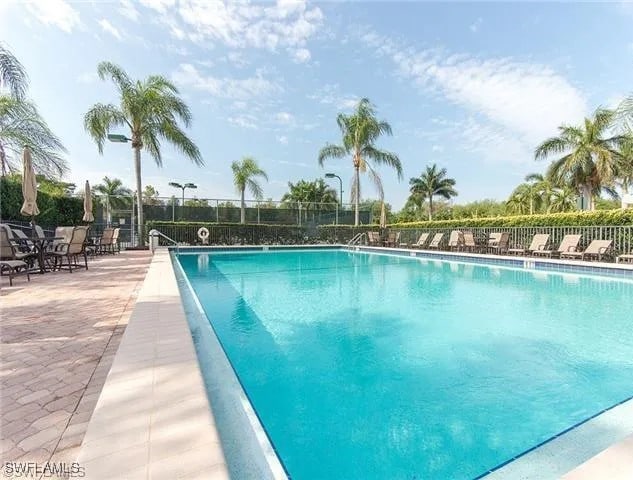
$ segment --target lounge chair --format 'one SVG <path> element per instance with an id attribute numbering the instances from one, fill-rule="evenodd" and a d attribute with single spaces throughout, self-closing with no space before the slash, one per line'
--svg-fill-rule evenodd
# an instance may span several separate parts
<path id="1" fill-rule="evenodd" d="M 536 251 L 543 251 L 547 247 L 549 240 L 550 234 L 535 234 L 528 248 L 517 247 L 515 248 L 509 248 L 507 251 L 508 254 L 523 255 L 530 254 Z"/>
<path id="2" fill-rule="evenodd" d="M 508 253 L 510 234 L 507 232 L 501 232 L 498 237 L 498 241 L 488 246 L 489 252 L 492 253 L 501 254 Z"/>
<path id="3" fill-rule="evenodd" d="M 430 249 L 439 249 L 444 236 L 444 234 L 442 233 L 438 233 L 436 234 L 435 234 L 430 243 L 428 247 Z"/>
<path id="4" fill-rule="evenodd" d="M 474 235 L 471 231 L 465 231 L 467 232 L 463 232 L 463 242 L 461 246 L 461 249 L 465 251 L 474 252 L 478 249 L 478 247 L 475 240 Z"/>
<path id="5" fill-rule="evenodd" d="M 55 251 L 51 252 L 50 254 L 54 259 L 54 268 L 61 269 L 67 268 L 72 274 L 73 267 L 78 268 L 83 267 L 78 262 L 78 257 L 83 256 L 84 260 L 84 268 L 88 270 L 87 260 L 86 241 L 88 230 L 88 226 L 79 226 L 74 227 L 70 243 L 58 244 Z M 64 259 L 65 259 L 69 262 L 64 267 Z"/>
<path id="6" fill-rule="evenodd" d="M 461 248 L 464 242 L 463 241 L 463 236 L 462 232 L 458 230 L 455 230 L 450 233 L 448 244 L 449 251 L 450 250 L 457 250 Z"/>
<path id="7" fill-rule="evenodd" d="M 608 255 L 611 249 L 612 240 L 593 240 L 586 249 L 582 252 L 575 251 L 561 252 L 561 258 L 580 258 L 581 260 L 585 260 L 585 257 L 595 257 L 599 262 L 604 256 Z"/>
<path id="8" fill-rule="evenodd" d="M 116 253 L 120 253 L 119 237 L 120 231 L 120 227 L 115 227 L 114 230 L 112 238 L 112 250 L 113 254 Z"/>
<path id="9" fill-rule="evenodd" d="M 401 232 L 396 232 L 394 233 L 390 233 L 384 243 L 384 246 L 389 247 L 396 247 L 399 241 L 401 234 Z"/>
<path id="10" fill-rule="evenodd" d="M 633 263 L 633 253 L 631 254 L 625 254 L 619 255 L 616 259 L 616 263 Z"/>
<path id="11" fill-rule="evenodd" d="M 0 263 L 0 276 L 8 276 L 9 280 L 9 285 L 12 286 L 12 282 L 14 277 L 25 273 L 27 277 L 27 281 L 30 281 L 29 268 L 27 263 L 21 260 L 2 260 Z"/>
<path id="12" fill-rule="evenodd" d="M 380 244 L 380 236 L 379 232 L 371 231 L 367 233 L 367 237 L 369 246 L 379 246 Z"/>
<path id="13" fill-rule="evenodd" d="M 430 235 L 429 233 L 422 233 L 418 239 L 417 242 L 411 245 L 411 248 L 423 248 L 426 243 L 427 242 Z"/>
<path id="14" fill-rule="evenodd" d="M 532 252 L 534 255 L 545 256 L 550 257 L 559 256 L 564 253 L 575 252 L 577 249 L 581 238 L 581 234 L 569 234 L 565 235 L 559 246 L 557 250 L 536 250 Z"/>

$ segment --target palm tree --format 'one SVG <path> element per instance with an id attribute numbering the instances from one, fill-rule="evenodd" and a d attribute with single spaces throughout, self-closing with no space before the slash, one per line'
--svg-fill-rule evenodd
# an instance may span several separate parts
<path id="1" fill-rule="evenodd" d="M 336 145 L 328 144 L 320 150 L 318 158 L 319 165 L 323 166 L 324 161 L 329 158 L 341 158 L 351 153 L 354 170 L 352 185 L 352 198 L 355 205 L 355 225 L 359 225 L 360 181 L 360 173 L 365 172 L 370 176 L 377 188 L 380 198 L 385 198 L 380 177 L 370 161 L 378 165 L 387 165 L 395 169 L 400 180 L 402 176 L 402 169 L 400 161 L 396 154 L 378 149 L 374 144 L 382 134 L 392 135 L 391 126 L 385 121 L 378 121 L 375 116 L 375 109 L 368 99 L 364 98 L 357 104 L 355 111 L 350 115 L 339 113 L 337 117 L 337 123 L 342 135 L 342 145 Z"/>
<path id="2" fill-rule="evenodd" d="M 558 213 L 576 210 L 577 198 L 577 192 L 574 188 L 567 186 L 563 186 L 561 187 L 556 187 L 552 189 L 548 200 L 549 204 L 547 208 L 547 213 Z"/>
<path id="3" fill-rule="evenodd" d="M 163 76 L 153 75 L 143 80 L 133 81 L 121 67 L 109 62 L 103 62 L 98 65 L 97 73 L 102 80 L 109 78 L 117 87 L 120 98 L 120 104 L 95 104 L 84 116 L 84 127 L 96 142 L 99 152 L 103 154 L 103 146 L 110 130 L 117 127 L 128 127 L 130 134 L 129 140 L 122 135 L 111 137 L 117 141 L 130 141 L 134 154 L 134 161 L 136 184 L 138 230 L 139 234 L 137 244 L 141 246 L 143 239 L 143 219 L 141 169 L 141 150 L 146 150 L 158 166 L 162 166 L 161 145 L 162 140 L 169 142 L 197 165 L 202 166 L 204 162 L 198 148 L 180 127 L 179 120 L 188 128 L 192 118 L 190 109 L 180 97 L 177 88 Z"/>
<path id="4" fill-rule="evenodd" d="M 25 145 L 31 147 L 32 159 L 36 171 L 48 177 L 61 177 L 67 170 L 67 163 L 59 154 L 66 151 L 59 138 L 55 136 L 38 112 L 36 106 L 25 98 L 28 82 L 26 72 L 18 60 L 5 48 L 0 43 L 0 171 L 2 176 L 20 169 L 20 157 Z M 5 89 L 9 93 L 2 93 Z"/>
<path id="5" fill-rule="evenodd" d="M 21 99 L 25 96 L 28 85 L 28 78 L 25 70 L 21 63 L 17 60 L 15 56 L 0 43 L 0 90 L 6 87 L 9 91 L 10 95 L 17 99 Z"/>
<path id="6" fill-rule="evenodd" d="M 245 191 L 247 188 L 254 197 L 259 201 L 263 196 L 263 192 L 261 187 L 255 177 L 261 177 L 268 180 L 267 174 L 261 169 L 252 157 L 245 157 L 240 161 L 236 161 L 232 162 L 231 166 L 234 178 L 234 183 L 241 197 L 241 223 L 245 224 Z"/>
<path id="7" fill-rule="evenodd" d="M 439 196 L 448 200 L 458 194 L 454 187 L 456 183 L 454 179 L 446 177 L 447 173 L 446 168 L 438 169 L 436 163 L 431 166 L 427 166 L 425 171 L 419 178 L 410 178 L 410 191 L 412 195 L 416 194 L 428 199 L 429 204 L 428 215 L 429 221 L 432 220 L 433 210 L 433 196 Z"/>
<path id="8" fill-rule="evenodd" d="M 103 183 L 96 185 L 93 189 L 94 192 L 103 196 L 103 201 L 105 208 L 105 216 L 107 225 L 110 225 L 111 221 L 112 208 L 115 208 L 124 203 L 120 197 L 128 196 L 132 195 L 132 191 L 128 188 L 124 187 L 121 180 L 117 178 L 110 179 L 107 175 L 102 180 Z"/>
<path id="9" fill-rule="evenodd" d="M 550 165 L 547 176 L 556 184 L 561 185 L 566 184 L 578 189 L 581 193 L 589 210 L 594 210 L 593 197 L 606 187 L 610 186 L 617 175 L 618 155 L 617 148 L 624 138 L 623 136 L 608 136 L 614 120 L 614 111 L 598 109 L 592 118 L 585 118 L 583 126 L 570 126 L 564 125 L 559 127 L 559 135 L 548 139 L 538 146 L 535 152 L 536 159 L 544 159 L 552 155 L 564 154 Z"/>

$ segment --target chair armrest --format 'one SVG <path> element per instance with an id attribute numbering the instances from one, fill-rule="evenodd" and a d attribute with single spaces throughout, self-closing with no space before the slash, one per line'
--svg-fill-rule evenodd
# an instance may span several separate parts
<path id="1" fill-rule="evenodd" d="M 571 247 L 568 247 L 567 252 L 575 252 L 577 251 L 577 247 L 573 246 L 569 246 Z"/>

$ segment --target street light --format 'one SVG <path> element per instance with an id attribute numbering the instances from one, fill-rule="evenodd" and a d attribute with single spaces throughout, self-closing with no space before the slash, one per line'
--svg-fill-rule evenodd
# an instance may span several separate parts
<path id="1" fill-rule="evenodd" d="M 184 207 L 184 199 L 185 191 L 187 188 L 192 189 L 197 189 L 196 185 L 192 183 L 188 183 L 182 184 L 175 182 L 169 182 L 169 186 L 171 186 L 175 188 L 180 188 L 182 191 L 182 207 Z M 174 217 L 176 216 L 174 215 L 175 209 L 175 204 L 173 204 L 172 207 L 172 221 L 175 221 Z"/>
<path id="2" fill-rule="evenodd" d="M 107 134 L 107 138 L 112 142 L 119 143 L 128 143 L 126 142 L 133 140 L 129 138 L 122 134 Z"/>
<path id="3" fill-rule="evenodd" d="M 327 178 L 338 178 L 340 185 L 340 201 L 342 207 L 343 197 L 342 181 L 341 177 L 333 173 L 326 173 L 325 176 Z M 337 204 L 336 215 L 336 223 L 338 226 L 338 206 Z"/>
<path id="4" fill-rule="evenodd" d="M 141 220 L 142 214 L 142 203 L 143 202 L 139 201 L 137 207 L 137 217 L 139 222 L 138 227 L 138 231 L 139 237 L 136 243 L 134 239 L 135 235 L 134 227 L 135 229 L 134 208 L 134 196 L 132 197 L 131 230 L 130 234 L 131 236 L 131 242 L 141 246 L 142 234 L 142 224 Z M 133 140 L 122 134 L 112 134 L 108 133 L 107 136 L 108 140 L 115 143 L 125 143 L 130 142 Z"/>

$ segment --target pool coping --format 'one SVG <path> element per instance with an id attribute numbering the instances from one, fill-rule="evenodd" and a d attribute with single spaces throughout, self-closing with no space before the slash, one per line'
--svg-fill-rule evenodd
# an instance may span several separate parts
<path id="1" fill-rule="evenodd" d="M 92 480 L 117 478 L 138 479 L 178 478 L 228 480 L 229 474 L 221 440 L 216 427 L 215 420 L 206 392 L 168 249 L 160 249 L 155 252 L 133 311 L 87 429 L 77 460 L 85 470 L 85 477 Z"/>

